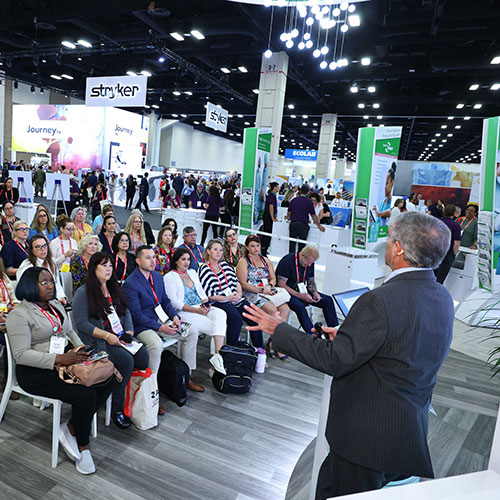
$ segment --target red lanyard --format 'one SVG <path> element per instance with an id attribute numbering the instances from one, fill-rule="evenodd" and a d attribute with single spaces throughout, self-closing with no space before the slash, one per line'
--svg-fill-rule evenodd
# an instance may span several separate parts
<path id="1" fill-rule="evenodd" d="M 476 218 L 474 216 L 474 218 L 470 220 L 468 224 L 464 227 L 462 229 L 463 233 L 467 228 Z M 465 217 L 464 220 L 467 220 Z"/>
<path id="2" fill-rule="evenodd" d="M 5 191 L 6 195 L 6 200 L 8 200 L 12 201 L 13 199 L 13 189 L 11 188 L 11 189 L 6 191 L 4 188 L 0 193 L 0 195 L 4 193 Z M 8 196 L 8 195 L 9 191 L 11 195 L 10 200 Z"/>
<path id="3" fill-rule="evenodd" d="M 58 315 L 57 313 L 49 303 L 49 307 L 56 319 L 56 321 L 54 321 L 50 315 L 40 307 L 36 304 L 35 303 L 36 306 L 42 313 L 50 322 L 52 327 L 52 332 L 54 333 L 61 334 L 62 329 L 62 325 Z"/>
<path id="4" fill-rule="evenodd" d="M 2 248 L 4 245 L 4 239 L 3 232 L 0 228 L 0 236 Z"/>
<path id="5" fill-rule="evenodd" d="M 299 273 L 298 268 L 298 254 L 296 251 L 295 256 L 296 273 L 297 279 L 297 283 L 304 282 L 305 282 L 306 275 L 307 271 L 307 267 L 304 268 L 304 272 L 302 281 L 300 281 Z"/>
<path id="6" fill-rule="evenodd" d="M 63 239 L 60 235 L 59 240 L 60 238 L 61 251 L 63 255 L 65 253 L 63 241 Z M 71 239 L 69 239 L 69 250 L 73 249 L 72 248 Z"/>
<path id="7" fill-rule="evenodd" d="M 12 228 L 13 224 L 17 221 L 13 220 L 15 221 L 11 224 L 6 218 L 5 220 L 6 222 L 9 230 L 12 235 Z"/>
<path id="8" fill-rule="evenodd" d="M 21 246 L 17 240 L 14 240 L 15 242 L 22 251 L 27 255 L 28 255 L 27 250 Z"/>
<path id="9" fill-rule="evenodd" d="M 263 255 L 259 255 L 260 258 L 263 263 L 265 268 L 268 269 L 268 266 L 265 260 L 262 256 Z M 253 266 L 258 269 L 258 268 L 251 257 L 249 255 L 249 258 Z"/>
<path id="10" fill-rule="evenodd" d="M 189 246 L 189 245 L 185 244 L 187 245 L 185 245 L 188 250 L 191 254 L 197 263 L 199 264 L 199 262 L 194 253 Z M 204 262 L 204 260 L 202 256 L 201 257 L 201 252 L 197 251 L 199 252 L 201 261 Z M 199 246 L 195 245 L 195 249 L 199 248 L 197 247 Z"/>
<path id="11" fill-rule="evenodd" d="M 104 233 L 105 236 L 108 242 L 108 244 L 111 251 L 112 249 L 111 241 L 110 239 L 106 233 Z"/>
<path id="12" fill-rule="evenodd" d="M 229 251 L 230 255 L 231 265 L 233 265 L 233 255 L 231 247 L 229 245 Z M 239 245 L 237 245 L 238 255 L 238 256 L 239 261 L 242 257 L 241 251 Z"/>
<path id="13" fill-rule="evenodd" d="M 219 284 L 219 289 L 222 290 L 222 286 L 219 278 L 217 274 L 209 262 L 208 261 L 208 265 L 214 274 Z M 223 274 L 226 282 L 226 285 L 229 286 L 228 280 L 226 275 L 221 265 L 219 265 L 220 269 L 220 270 Z"/>
<path id="14" fill-rule="evenodd" d="M 81 258 L 84 263 L 86 268 L 88 268 L 88 263 L 82 255 Z"/>
<path id="15" fill-rule="evenodd" d="M 75 226 L 78 232 L 79 239 L 81 239 L 85 234 L 85 230 L 84 225 L 82 222 L 82 227 L 81 229 L 76 226 L 76 223 Z"/>
<path id="16" fill-rule="evenodd" d="M 122 276 L 121 281 L 123 281 L 125 279 L 127 267 L 127 258 L 125 258 L 123 275 Z M 118 260 L 119 258 L 118 254 L 116 254 L 115 263 L 115 270 L 117 271 Z"/>
<path id="17" fill-rule="evenodd" d="M 2 302 L 8 305 L 11 301 L 10 298 L 7 288 L 3 280 L 4 279 L 0 279 L 0 284 L 2 295 Z"/>
<path id="18" fill-rule="evenodd" d="M 151 287 L 152 291 L 153 294 L 157 304 L 161 303 L 160 302 L 155 292 L 154 284 L 154 280 L 153 279 L 152 274 L 150 274 L 150 277 L 148 281 Z"/>
<path id="19" fill-rule="evenodd" d="M 140 245 L 136 245 L 136 243 L 133 236 L 133 234 L 131 231 L 130 235 L 132 242 L 132 247 L 135 252 Z M 141 243 L 142 243 L 142 241 L 139 236 L 138 240 L 137 241 L 138 244 Z"/>

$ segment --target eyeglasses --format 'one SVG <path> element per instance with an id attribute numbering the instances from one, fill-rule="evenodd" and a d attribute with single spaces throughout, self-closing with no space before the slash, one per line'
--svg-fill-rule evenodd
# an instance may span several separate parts
<path id="1" fill-rule="evenodd" d="M 45 244 L 39 245 L 34 245 L 34 247 L 33 248 L 37 250 L 44 249 L 45 249 L 49 246 L 46 243 Z"/>
<path id="2" fill-rule="evenodd" d="M 186 237 L 197 237 L 197 233 L 189 233 L 191 234 L 187 234 Z"/>
<path id="3" fill-rule="evenodd" d="M 40 213 L 39 212 L 38 217 L 47 217 L 47 214 L 45 213 Z"/>
<path id="4" fill-rule="evenodd" d="M 39 281 L 39 285 L 46 287 L 51 284 L 54 286 L 56 285 L 56 282 L 53 280 L 44 280 L 40 282 Z"/>
<path id="5" fill-rule="evenodd" d="M 28 230 L 28 228 L 26 227 L 24 228 L 17 228 L 16 231 L 20 231 L 27 232 Z"/>

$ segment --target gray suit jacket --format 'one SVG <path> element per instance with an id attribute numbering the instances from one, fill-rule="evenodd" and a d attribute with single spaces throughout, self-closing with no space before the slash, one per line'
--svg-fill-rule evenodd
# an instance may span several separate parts
<path id="1" fill-rule="evenodd" d="M 427 443 L 428 409 L 439 368 L 447 355 L 452 337 L 454 312 L 452 300 L 447 290 L 436 282 L 433 272 L 424 270 L 404 273 L 396 276 L 380 287 L 364 294 L 356 301 L 333 342 L 306 335 L 285 323 L 280 324 L 273 335 L 273 347 L 318 370 L 333 376 L 329 414 L 326 430 L 326 437 L 333 451 L 350 462 L 382 472 L 434 477 Z"/>

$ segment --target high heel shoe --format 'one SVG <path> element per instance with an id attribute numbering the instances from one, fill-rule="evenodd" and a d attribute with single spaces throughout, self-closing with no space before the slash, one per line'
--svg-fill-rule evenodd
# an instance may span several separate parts
<path id="1" fill-rule="evenodd" d="M 268 340 L 265 345 L 265 348 L 267 353 L 271 359 L 275 359 L 277 358 L 277 354 L 276 351 L 273 350 L 272 345 L 271 339 L 268 339 Z"/>

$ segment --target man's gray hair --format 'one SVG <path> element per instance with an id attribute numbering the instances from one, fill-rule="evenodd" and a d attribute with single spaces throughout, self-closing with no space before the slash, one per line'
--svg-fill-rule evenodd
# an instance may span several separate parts
<path id="1" fill-rule="evenodd" d="M 185 236 L 193 232 L 195 232 L 195 228 L 191 226 L 187 226 L 183 228 L 183 236 Z"/>
<path id="2" fill-rule="evenodd" d="M 447 226 L 440 220 L 432 216 L 423 214 L 418 212 L 407 212 L 400 215 L 395 221 L 392 226 L 392 242 L 399 241 L 404 252 L 404 258 L 412 267 L 427 268 L 437 268 L 450 248 L 451 236 L 451 232 Z"/>

